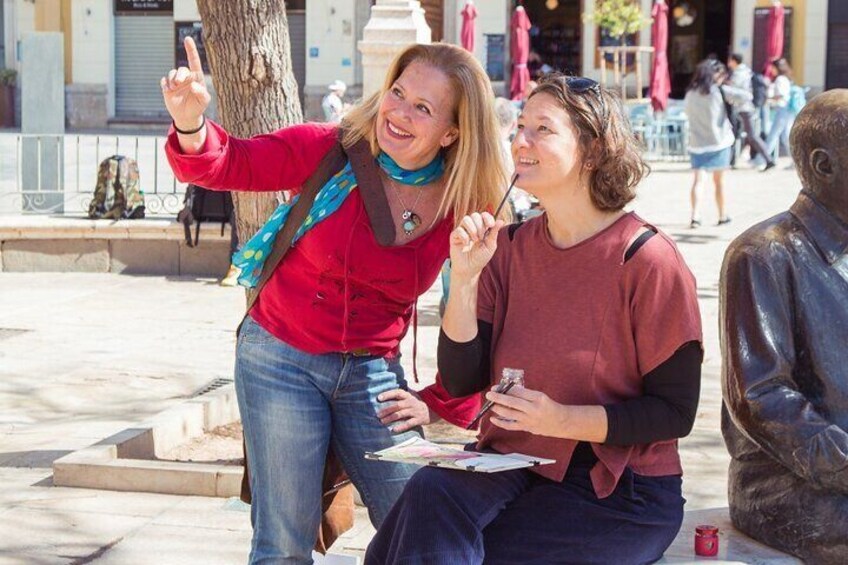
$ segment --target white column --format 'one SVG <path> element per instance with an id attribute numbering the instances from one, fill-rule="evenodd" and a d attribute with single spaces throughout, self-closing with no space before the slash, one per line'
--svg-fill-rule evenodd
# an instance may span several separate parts
<path id="1" fill-rule="evenodd" d="M 427 24 L 419 1 L 407 0 L 378 0 L 371 10 L 371 17 L 363 32 L 363 38 L 357 46 L 362 54 L 363 76 L 363 97 L 367 97 L 380 89 L 391 61 L 406 47 L 416 43 L 427 44 L 431 43 L 431 30 Z"/>
<path id="2" fill-rule="evenodd" d="M 828 19 L 827 14 L 828 8 L 826 0 L 808 0 L 806 4 L 806 15 L 804 35 L 805 39 L 803 62 L 804 75 L 802 79 L 803 85 L 811 87 L 811 94 L 815 94 L 824 90 L 826 79 L 827 40 Z"/>

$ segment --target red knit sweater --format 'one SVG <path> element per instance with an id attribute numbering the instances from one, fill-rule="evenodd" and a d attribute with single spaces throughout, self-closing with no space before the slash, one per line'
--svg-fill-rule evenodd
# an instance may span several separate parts
<path id="1" fill-rule="evenodd" d="M 433 284 L 449 252 L 448 236 L 453 226 L 449 217 L 406 245 L 384 247 L 376 241 L 360 192 L 356 189 L 332 216 L 309 230 L 290 250 L 263 289 L 250 314 L 264 328 L 281 340 L 308 353 L 346 352 L 365 349 L 375 355 L 395 356 L 409 325 L 417 298 Z M 214 122 L 207 121 L 207 140 L 203 151 L 196 155 L 183 155 L 175 132 L 171 129 L 166 146 L 166 155 L 178 180 L 216 190 L 271 191 L 287 190 L 297 193 L 338 137 L 336 125 L 305 123 L 248 139 L 234 138 Z M 459 423 L 470 420 L 480 403 L 475 397 L 467 401 L 432 407 L 444 417 Z M 438 390 L 433 400 L 447 397 Z"/>

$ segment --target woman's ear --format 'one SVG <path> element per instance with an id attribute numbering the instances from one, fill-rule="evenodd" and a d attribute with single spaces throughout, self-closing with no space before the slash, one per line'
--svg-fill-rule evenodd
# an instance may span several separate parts
<path id="1" fill-rule="evenodd" d="M 459 130 L 455 127 L 451 127 L 443 136 L 440 142 L 440 144 L 443 148 L 447 148 L 457 140 L 459 136 Z"/>

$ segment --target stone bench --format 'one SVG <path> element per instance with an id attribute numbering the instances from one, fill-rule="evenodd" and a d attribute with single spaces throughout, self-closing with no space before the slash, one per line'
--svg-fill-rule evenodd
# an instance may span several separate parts
<path id="1" fill-rule="evenodd" d="M 672 544 L 658 563 L 665 564 L 711 563 L 732 564 L 786 565 L 804 565 L 801 560 L 766 546 L 748 537 L 734 528 L 730 520 L 728 508 L 724 507 L 686 512 L 681 530 Z M 694 554 L 694 543 L 695 527 L 702 524 L 710 524 L 719 527 L 719 551 L 716 557 L 701 557 Z"/>
<path id="2" fill-rule="evenodd" d="M 209 223 L 202 225 L 199 246 L 190 248 L 185 242 L 183 225 L 170 218 L 154 218 L 134 220 L 91 220 L 85 217 L 51 216 L 0 216 L 0 272 L 89 272 L 176 276 L 220 277 L 226 272 L 229 265 L 230 226 L 226 226 L 222 236 L 219 224 Z"/>

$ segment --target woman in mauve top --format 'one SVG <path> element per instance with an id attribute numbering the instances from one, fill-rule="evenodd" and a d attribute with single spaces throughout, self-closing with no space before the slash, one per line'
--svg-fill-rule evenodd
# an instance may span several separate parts
<path id="1" fill-rule="evenodd" d="M 539 198 L 544 215 L 506 228 L 487 213 L 466 215 L 451 236 L 452 283 L 439 343 L 438 361 L 442 382 L 450 394 L 461 395 L 490 388 L 507 368 L 523 370 L 525 383 L 503 394 L 487 392 L 494 406 L 483 418 L 476 450 L 526 454 L 555 463 L 489 474 L 426 467 L 415 474 L 370 545 L 365 564 L 462 564 L 647 563 L 658 560 L 678 532 L 684 514 L 677 438 L 687 435 L 693 424 L 699 392 L 702 337 L 695 281 L 671 239 L 633 213 L 624 211 L 646 169 L 619 101 L 590 79 L 555 75 L 546 78 L 532 93 L 522 113 L 511 151 L 522 188 Z"/>
<path id="2" fill-rule="evenodd" d="M 432 285 L 449 253 L 448 238 L 456 219 L 478 209 L 493 209 L 505 184 L 496 131 L 491 86 L 481 66 L 470 54 L 450 45 L 412 46 L 399 55 L 390 68 L 383 88 L 347 113 L 342 132 L 335 125 L 303 124 L 247 139 L 237 139 L 202 116 L 209 100 L 194 44 L 186 42 L 191 68 L 173 71 L 161 82 L 166 105 L 175 122 L 167 143 L 167 155 L 178 179 L 212 189 L 297 192 L 338 139 L 347 151 L 363 150 L 380 164 L 375 182 L 356 178 L 348 165 L 324 185 L 303 225 L 305 229 L 262 290 L 239 334 L 236 355 L 236 387 L 250 465 L 253 535 L 250 562 L 310 563 L 321 514 L 321 478 L 328 449 L 331 443 L 366 504 L 373 524 L 379 527 L 415 466 L 367 461 L 363 452 L 384 449 L 421 433 L 419 425 L 429 420 L 427 407 L 407 390 L 398 347 L 410 324 L 417 298 Z M 280 208 L 240 254 L 252 264 L 246 275 L 255 276 L 262 268 L 261 260 L 286 208 Z M 478 405 L 473 397 L 465 411 Z"/>

